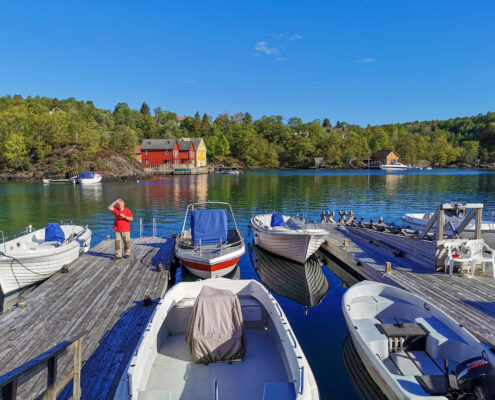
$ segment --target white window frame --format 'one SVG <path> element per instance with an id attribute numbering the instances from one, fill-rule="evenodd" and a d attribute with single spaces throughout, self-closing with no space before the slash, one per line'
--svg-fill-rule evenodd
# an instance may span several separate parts
<path id="1" fill-rule="evenodd" d="M 147 166 L 148 164 L 149 166 L 149 160 L 147 159 L 145 161 Z"/>

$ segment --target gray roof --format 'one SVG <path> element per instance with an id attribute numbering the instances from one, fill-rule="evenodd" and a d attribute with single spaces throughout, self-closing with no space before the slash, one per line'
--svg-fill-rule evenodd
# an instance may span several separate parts
<path id="1" fill-rule="evenodd" d="M 182 138 L 178 140 L 179 151 L 186 151 L 190 150 L 190 149 L 192 142 L 190 138 Z"/>
<path id="2" fill-rule="evenodd" d="M 198 147 L 203 139 L 201 138 L 193 138 L 190 140 L 192 140 L 194 147 L 195 151 L 196 149 L 197 151 Z"/>
<path id="3" fill-rule="evenodd" d="M 176 139 L 144 139 L 141 145 L 141 151 L 150 150 L 173 150 L 173 149 L 175 145 Z"/>

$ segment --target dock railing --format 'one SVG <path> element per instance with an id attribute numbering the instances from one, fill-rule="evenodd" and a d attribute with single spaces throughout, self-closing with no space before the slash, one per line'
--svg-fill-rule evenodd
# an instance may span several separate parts
<path id="1" fill-rule="evenodd" d="M 80 387 L 82 362 L 81 355 L 81 349 L 82 341 L 89 331 L 84 331 L 76 336 L 72 339 L 63 341 L 50 349 L 15 369 L 0 377 L 0 390 L 3 400 L 15 400 L 17 397 L 17 390 L 20 385 L 36 375 L 42 370 L 47 369 L 47 388 L 42 397 L 43 400 L 55 400 L 58 393 L 73 379 L 73 391 L 72 400 L 79 400 L 81 397 L 81 385 Z M 66 374 L 57 381 L 57 360 L 69 350 L 74 348 L 74 358 L 73 369 Z"/>
<path id="2" fill-rule="evenodd" d="M 154 216 L 152 219 L 152 227 L 151 225 L 152 231 L 152 235 L 153 237 L 157 237 L 157 232 L 156 219 Z M 140 229 L 140 233 L 139 237 L 142 238 L 143 236 L 144 229 L 143 226 L 143 218 L 140 218 L 139 221 Z"/>

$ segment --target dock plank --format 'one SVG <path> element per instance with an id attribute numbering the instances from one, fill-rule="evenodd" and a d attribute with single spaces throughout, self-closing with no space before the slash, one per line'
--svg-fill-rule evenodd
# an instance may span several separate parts
<path id="1" fill-rule="evenodd" d="M 21 310 L 17 309 L 0 315 L 0 360 L 0 376 L 14 369 L 72 335 L 84 330 L 90 330 L 82 345 L 82 358 L 84 363 L 81 380 L 83 398 L 104 398 L 112 396 L 111 390 L 116 390 L 118 380 L 123 372 L 145 327 L 159 299 L 167 288 L 175 240 L 171 238 L 150 237 L 131 239 L 131 258 L 112 261 L 114 240 L 104 240 L 71 264 L 69 273 L 58 273 L 54 275 L 25 297 L 28 308 Z M 42 394 L 46 384 L 46 374 L 42 373 L 29 381 L 20 388 L 19 397 L 33 399 Z M 72 359 L 70 353 L 60 359 L 58 365 L 58 377 L 72 369 Z M 71 398 L 71 383 L 60 394 L 60 399 Z M 145 306 L 142 301 L 146 295 L 155 300 L 150 306 Z M 159 270 L 157 265 L 162 263 L 163 269 Z"/>

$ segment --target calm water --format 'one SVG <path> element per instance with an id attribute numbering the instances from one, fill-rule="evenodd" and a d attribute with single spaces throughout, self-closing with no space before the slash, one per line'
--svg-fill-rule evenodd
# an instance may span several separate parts
<path id="1" fill-rule="evenodd" d="M 140 183 L 107 183 L 95 186 L 26 184 L 14 183 L 0 184 L 0 228 L 8 236 L 30 224 L 37 227 L 62 220 L 72 220 L 80 224 L 88 224 L 93 230 L 93 245 L 112 233 L 113 216 L 105 207 L 120 196 L 132 211 L 136 221 L 132 225 L 132 235 L 139 235 L 139 218 L 143 218 L 144 234 L 151 235 L 152 218 L 156 217 L 158 234 L 165 235 L 180 231 L 187 204 L 197 201 L 215 200 L 229 202 L 233 206 L 239 226 L 247 237 L 249 219 L 253 214 L 275 209 L 289 214 L 306 213 L 311 220 L 317 219 L 322 210 L 352 210 L 359 217 L 377 219 L 382 215 L 386 222 L 400 222 L 400 216 L 407 212 L 433 211 L 438 203 L 453 200 L 481 202 L 485 204 L 484 219 L 491 219 L 495 206 L 495 173 L 487 171 L 456 170 L 410 171 L 393 175 L 379 171 L 292 171 L 251 171 L 239 176 L 215 175 L 168 177 Z M 340 309 L 340 301 L 346 286 L 325 266 L 322 271 L 331 286 L 320 305 L 308 308 L 307 315 L 303 306 L 292 300 L 276 295 L 292 325 L 316 376 L 322 398 L 357 398 L 341 362 L 341 345 L 347 333 Z M 240 261 L 241 277 L 258 279 L 247 252 Z"/>

